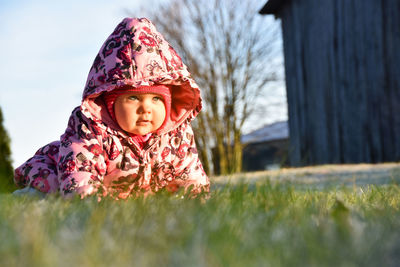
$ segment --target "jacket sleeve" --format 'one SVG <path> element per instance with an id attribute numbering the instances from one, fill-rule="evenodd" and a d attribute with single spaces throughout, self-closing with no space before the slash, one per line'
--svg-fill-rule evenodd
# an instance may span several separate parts
<path id="1" fill-rule="evenodd" d="M 41 148 L 36 152 L 34 156 L 17 168 L 15 169 L 14 176 L 14 180 L 17 186 L 21 188 L 26 188 L 25 191 L 31 188 L 38 190 L 43 193 L 54 193 L 58 192 L 59 188 L 57 169 L 57 161 L 59 150 L 60 141 L 55 141 Z"/>
<path id="2" fill-rule="evenodd" d="M 59 153 L 58 171 L 58 175 L 61 195 L 67 198 L 77 194 L 83 197 L 96 193 L 101 186 L 106 170 L 105 155 L 103 147 L 101 135 L 92 129 L 90 121 L 78 111 L 72 114 L 65 134 L 61 136 L 61 141 Z"/>
<path id="3" fill-rule="evenodd" d="M 176 171 L 176 177 L 174 181 L 170 186 L 174 186 L 175 183 L 179 186 L 183 186 L 187 189 L 191 187 L 191 192 L 195 194 L 202 192 L 209 192 L 209 188 L 210 184 L 209 179 L 203 168 L 202 164 L 198 156 L 197 148 L 195 142 L 194 134 L 190 123 L 184 123 L 181 127 L 181 131 L 177 132 L 181 140 L 181 141 L 175 152 L 176 157 L 175 158 L 174 163 Z"/>

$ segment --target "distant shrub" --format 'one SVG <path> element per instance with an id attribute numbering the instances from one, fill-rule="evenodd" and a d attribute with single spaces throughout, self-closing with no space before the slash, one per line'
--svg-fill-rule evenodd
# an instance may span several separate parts
<path id="1" fill-rule="evenodd" d="M 0 193 L 8 192 L 12 191 L 16 188 L 13 181 L 13 168 L 11 162 L 11 158 L 10 139 L 3 125 L 3 115 L 0 107 Z"/>

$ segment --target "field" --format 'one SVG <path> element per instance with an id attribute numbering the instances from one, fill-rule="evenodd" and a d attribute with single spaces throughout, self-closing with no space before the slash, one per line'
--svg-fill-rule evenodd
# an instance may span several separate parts
<path id="1" fill-rule="evenodd" d="M 203 198 L 189 199 L 181 194 L 173 196 L 163 193 L 151 197 L 125 201 L 104 200 L 99 203 L 93 198 L 81 200 L 76 199 L 68 201 L 55 197 L 44 198 L 20 197 L 4 194 L 0 196 L 0 266 L 247 266 L 400 266 L 400 164 L 371 165 L 326 166 L 263 172 L 225 177 L 213 177 L 213 186 L 207 201 Z"/>

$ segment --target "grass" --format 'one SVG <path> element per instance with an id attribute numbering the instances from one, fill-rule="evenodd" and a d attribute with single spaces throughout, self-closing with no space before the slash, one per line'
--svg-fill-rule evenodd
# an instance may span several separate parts
<path id="1" fill-rule="evenodd" d="M 208 200 L 183 198 L 162 193 L 149 198 L 124 201 L 103 200 L 99 204 L 95 198 L 65 200 L 54 197 L 40 199 L 29 197 L 17 197 L 7 194 L 0 195 L 0 266 L 381 266 L 398 266 L 400 262 L 400 186 L 395 182 L 383 185 L 343 186 L 320 187 L 316 186 L 299 186 L 290 182 L 271 182 L 264 178 L 254 183 L 244 182 L 214 186 Z"/>

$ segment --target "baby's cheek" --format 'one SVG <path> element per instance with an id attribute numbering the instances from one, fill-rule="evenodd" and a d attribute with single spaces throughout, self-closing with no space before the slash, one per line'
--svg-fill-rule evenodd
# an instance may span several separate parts
<path id="1" fill-rule="evenodd" d="M 166 116 L 166 110 L 165 106 L 163 102 L 161 102 L 162 104 L 158 109 L 158 111 L 157 111 L 161 120 L 164 121 L 164 120 Z"/>

